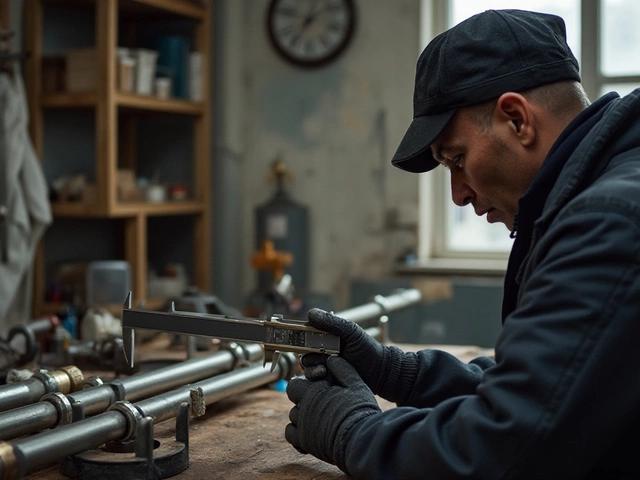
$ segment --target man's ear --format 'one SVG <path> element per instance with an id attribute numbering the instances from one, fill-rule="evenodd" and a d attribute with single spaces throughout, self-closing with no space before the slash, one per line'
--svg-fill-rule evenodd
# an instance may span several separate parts
<path id="1" fill-rule="evenodd" d="M 507 126 L 514 135 L 516 135 L 520 143 L 524 146 L 529 146 L 534 142 L 536 133 L 535 122 L 535 117 L 530 104 L 524 96 L 514 92 L 508 92 L 501 95 L 497 100 L 495 112 L 498 121 Z"/>

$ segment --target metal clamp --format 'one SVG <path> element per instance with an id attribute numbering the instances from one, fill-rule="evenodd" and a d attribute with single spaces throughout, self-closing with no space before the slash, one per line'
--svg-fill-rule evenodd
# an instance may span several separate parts
<path id="1" fill-rule="evenodd" d="M 233 369 L 239 368 L 245 366 L 249 363 L 247 359 L 247 356 L 245 351 L 241 344 L 234 342 L 225 342 L 221 345 L 221 349 L 228 351 L 233 355 L 234 359 Z"/>
<path id="2" fill-rule="evenodd" d="M 32 377 L 37 379 L 41 381 L 45 387 L 45 393 L 52 393 L 57 392 L 59 387 L 58 383 L 54 377 L 48 371 L 43 369 L 40 369 L 34 373 Z"/>
<path id="3" fill-rule="evenodd" d="M 390 310 L 389 306 L 389 302 L 387 298 L 381 295 L 376 295 L 373 299 L 374 302 L 380 306 L 381 310 L 381 315 L 379 316 L 387 316 Z"/>
<path id="4" fill-rule="evenodd" d="M 71 404 L 68 398 L 63 394 L 59 392 L 51 392 L 53 393 L 48 393 L 43 396 L 40 401 L 46 401 L 53 404 L 58 412 L 58 421 L 56 426 L 66 425 L 72 423 L 73 419 L 73 412 Z"/>
<path id="5" fill-rule="evenodd" d="M 84 380 L 82 386 L 82 390 L 95 387 L 102 386 L 104 383 L 103 379 L 99 376 L 94 375 L 89 377 Z"/>
<path id="6" fill-rule="evenodd" d="M 124 436 L 119 440 L 124 442 L 133 439 L 135 436 L 137 424 L 144 416 L 136 406 L 130 402 L 125 400 L 126 401 L 118 401 L 109 407 L 108 411 L 115 410 L 123 414 L 127 421 L 127 428 Z"/>
<path id="7" fill-rule="evenodd" d="M 116 401 L 123 401 L 125 398 L 126 394 L 126 390 L 122 380 L 117 379 L 108 383 L 108 384 L 112 389 L 113 390 L 115 395 Z"/>

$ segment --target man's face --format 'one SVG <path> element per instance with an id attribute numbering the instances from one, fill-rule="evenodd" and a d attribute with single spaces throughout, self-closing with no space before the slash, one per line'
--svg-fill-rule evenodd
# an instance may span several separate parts
<path id="1" fill-rule="evenodd" d="M 481 127 L 461 110 L 454 116 L 445 129 L 431 146 L 432 153 L 436 159 L 450 170 L 452 197 L 455 204 L 459 206 L 472 205 L 477 215 L 481 216 L 485 215 L 489 223 L 502 222 L 512 231 L 519 199 L 526 191 L 537 170 L 528 166 L 526 152 L 517 139 L 513 128 L 506 123 L 497 127 L 493 121 L 489 128 Z"/>

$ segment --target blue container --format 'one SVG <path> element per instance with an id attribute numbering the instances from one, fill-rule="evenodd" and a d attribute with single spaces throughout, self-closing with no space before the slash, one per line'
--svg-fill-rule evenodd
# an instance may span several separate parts
<path id="1" fill-rule="evenodd" d="M 158 58 L 157 63 L 161 71 L 167 69 L 172 72 L 172 96 L 178 98 L 188 98 L 189 74 L 189 61 L 190 49 L 188 39 L 183 36 L 168 36 L 160 37 L 156 43 L 156 49 L 158 52 Z"/>

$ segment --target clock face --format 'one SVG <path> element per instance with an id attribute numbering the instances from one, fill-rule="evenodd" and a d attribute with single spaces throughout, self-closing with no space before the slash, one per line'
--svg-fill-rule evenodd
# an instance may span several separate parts
<path id="1" fill-rule="evenodd" d="M 347 46 L 352 38 L 355 26 L 355 10 L 352 0 L 271 0 L 267 15 L 267 28 L 272 45 L 285 59 L 299 66 L 313 67 L 323 65 L 337 57 Z"/>

